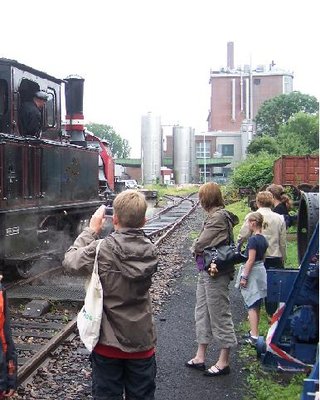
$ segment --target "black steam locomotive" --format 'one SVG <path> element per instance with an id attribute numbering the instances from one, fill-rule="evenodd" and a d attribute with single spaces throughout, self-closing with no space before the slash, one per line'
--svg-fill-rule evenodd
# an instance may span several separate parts
<path id="1" fill-rule="evenodd" d="M 75 75 L 61 80 L 12 60 L 0 59 L 0 270 L 10 268 L 24 277 L 29 276 L 34 260 L 44 256 L 62 253 L 74 237 L 83 229 L 94 210 L 106 200 L 99 195 L 98 164 L 98 151 L 88 147 L 84 137 L 83 114 L 83 79 Z M 21 128 L 19 111 L 23 102 L 31 99 L 36 92 L 41 90 L 47 93 L 48 99 L 42 111 L 42 133 L 41 138 L 25 136 Z M 61 95 L 63 85 L 65 89 L 66 111 L 66 127 L 62 130 L 61 119 Z"/>

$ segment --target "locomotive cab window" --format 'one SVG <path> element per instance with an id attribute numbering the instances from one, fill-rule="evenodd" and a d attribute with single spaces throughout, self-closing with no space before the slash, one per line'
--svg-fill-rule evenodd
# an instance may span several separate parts
<path id="1" fill-rule="evenodd" d="M 56 108 L 55 103 L 56 105 L 55 98 L 55 93 L 52 89 L 48 89 L 47 93 L 48 95 L 48 99 L 45 105 L 44 112 L 44 126 L 47 128 L 52 128 L 56 126 Z"/>
<path id="2" fill-rule="evenodd" d="M 24 78 L 23 78 L 20 83 L 18 91 L 19 104 L 18 125 L 19 130 L 20 134 L 25 134 L 24 129 L 26 128 L 25 127 L 22 120 L 23 120 L 22 113 L 23 115 L 23 109 L 27 104 L 32 102 L 33 97 L 36 92 L 40 90 L 38 83 L 35 82 L 31 80 Z"/>

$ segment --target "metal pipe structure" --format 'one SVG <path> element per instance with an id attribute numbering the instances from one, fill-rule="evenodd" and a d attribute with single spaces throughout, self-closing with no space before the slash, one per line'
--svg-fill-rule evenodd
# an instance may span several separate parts
<path id="1" fill-rule="evenodd" d="M 184 127 L 178 126 L 173 128 L 173 158 L 175 181 L 178 184 L 185 184 L 194 182 L 195 172 L 195 149 L 193 144 L 194 142 L 194 129 L 190 127 L 186 128 Z"/>
<path id="2" fill-rule="evenodd" d="M 243 112 L 243 106 L 244 102 L 243 95 L 243 77 L 242 72 L 241 70 L 240 81 L 240 111 Z"/>
<path id="3" fill-rule="evenodd" d="M 247 120 L 250 119 L 250 88 L 249 79 L 247 78 L 245 79 L 245 83 L 246 93 L 245 91 L 246 99 L 246 118 Z"/>
<path id="4" fill-rule="evenodd" d="M 161 165 L 162 143 L 162 134 L 161 121 L 160 116 L 156 116 L 150 112 L 146 115 L 142 116 L 141 135 L 141 150 L 142 172 L 142 178 L 144 184 L 148 184 L 160 182 L 161 174 Z"/>
<path id="5" fill-rule="evenodd" d="M 232 86 L 232 98 L 231 111 L 231 115 L 232 121 L 235 121 L 235 79 L 233 78 L 231 82 Z"/>

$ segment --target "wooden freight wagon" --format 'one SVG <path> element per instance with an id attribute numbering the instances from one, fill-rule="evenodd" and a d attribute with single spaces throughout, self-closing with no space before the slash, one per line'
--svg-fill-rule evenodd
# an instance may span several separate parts
<path id="1" fill-rule="evenodd" d="M 311 186 L 315 186 L 319 184 L 319 156 L 313 156 L 307 155 L 305 156 L 283 156 L 275 161 L 273 169 L 274 174 L 273 183 L 282 185 L 289 184 L 297 186 L 297 187 L 303 184 L 307 184 Z"/>

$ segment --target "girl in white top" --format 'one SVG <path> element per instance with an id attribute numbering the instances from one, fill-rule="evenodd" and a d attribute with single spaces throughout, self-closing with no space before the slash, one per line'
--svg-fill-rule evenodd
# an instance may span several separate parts
<path id="1" fill-rule="evenodd" d="M 272 267 L 276 268 L 283 267 L 286 257 L 286 225 L 283 216 L 272 211 L 271 207 L 273 206 L 273 195 L 268 191 L 260 191 L 256 197 L 256 202 L 259 212 L 263 217 L 264 222 L 263 226 L 262 233 L 266 238 L 269 244 L 266 254 L 265 265 L 267 269 Z M 251 235 L 249 227 L 249 218 L 252 213 L 249 213 L 245 218 L 245 220 L 240 230 L 238 237 L 238 241 L 239 245 L 246 241 Z"/>

